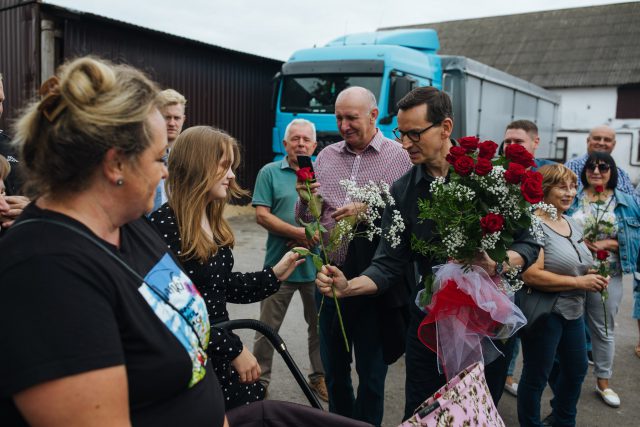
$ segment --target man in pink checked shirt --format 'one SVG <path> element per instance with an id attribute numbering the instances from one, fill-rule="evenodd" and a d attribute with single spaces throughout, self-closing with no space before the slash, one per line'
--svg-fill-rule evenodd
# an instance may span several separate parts
<path id="1" fill-rule="evenodd" d="M 385 294 L 384 298 L 358 297 L 342 301 L 341 306 L 347 336 L 354 354 L 359 380 L 356 398 L 354 394 L 350 376 L 352 356 L 346 351 L 338 323 L 333 300 L 325 299 L 320 318 L 320 347 L 329 397 L 329 411 L 380 426 L 382 421 L 384 405 L 384 386 L 388 363 L 393 363 L 404 351 L 404 322 L 409 297 L 399 285 L 395 294 Z M 366 207 L 347 198 L 345 189 L 338 182 L 350 178 L 359 188 L 371 181 L 377 183 L 383 181 L 390 185 L 412 167 L 409 156 L 399 143 L 384 137 L 376 125 L 379 112 L 374 94 L 362 87 L 351 87 L 341 92 L 336 99 L 335 112 L 338 129 L 344 140 L 324 148 L 319 154 L 314 166 L 317 182 L 312 185 L 312 190 L 319 192 L 324 200 L 321 222 L 329 232 L 340 219 L 363 211 Z M 348 277 L 357 277 L 370 263 L 378 242 L 356 237 L 348 247 L 340 248 L 331 255 L 331 262 L 340 267 Z M 311 218 L 304 202 L 300 201 L 296 206 L 296 216 L 308 222 Z M 318 293 L 316 304 L 321 303 Z M 328 241 L 328 234 L 322 237 Z"/>

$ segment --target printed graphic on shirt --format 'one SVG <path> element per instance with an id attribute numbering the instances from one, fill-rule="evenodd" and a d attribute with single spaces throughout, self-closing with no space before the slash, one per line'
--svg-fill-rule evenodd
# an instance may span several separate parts
<path id="1" fill-rule="evenodd" d="M 169 254 L 165 254 L 162 258 L 150 271 L 145 277 L 145 283 L 140 287 L 139 291 L 156 314 L 184 347 L 190 356 L 192 363 L 192 375 L 189 385 L 191 387 L 196 384 L 204 377 L 207 358 L 205 350 L 209 342 L 209 325 L 205 302 L 187 275 L 183 273 L 173 260 Z"/>

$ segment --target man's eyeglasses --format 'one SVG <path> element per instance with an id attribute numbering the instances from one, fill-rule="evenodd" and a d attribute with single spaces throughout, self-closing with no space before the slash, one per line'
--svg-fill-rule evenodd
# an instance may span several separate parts
<path id="1" fill-rule="evenodd" d="M 421 130 L 410 130 L 405 132 L 400 130 L 399 128 L 394 128 L 393 133 L 397 140 L 401 142 L 405 136 L 409 138 L 412 142 L 416 143 L 420 141 L 421 135 L 430 129 L 436 126 L 440 125 L 440 123 L 435 123 Z"/>
<path id="2" fill-rule="evenodd" d="M 590 163 L 592 164 L 587 164 L 585 167 L 588 171 L 593 172 L 598 168 L 599 172 L 604 173 L 610 171 L 611 167 L 609 164 L 605 163 L 596 164 L 594 163 Z"/>

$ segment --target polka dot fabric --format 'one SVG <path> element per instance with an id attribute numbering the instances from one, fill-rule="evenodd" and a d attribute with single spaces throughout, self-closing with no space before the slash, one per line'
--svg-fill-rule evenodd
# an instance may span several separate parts
<path id="1" fill-rule="evenodd" d="M 218 253 L 204 262 L 192 259 L 188 260 L 180 259 L 184 270 L 192 280 L 206 302 L 211 326 L 229 319 L 226 302 L 241 304 L 257 302 L 275 293 L 279 288 L 280 283 L 270 267 L 260 272 L 246 273 L 232 272 L 234 264 L 233 254 L 229 247 L 219 247 Z M 245 404 L 264 399 L 265 389 L 259 382 L 252 384 L 240 384 L 238 375 L 230 363 L 242 352 L 243 344 L 236 334 L 212 327 L 209 346 L 207 350 L 225 397 L 226 410 Z M 171 250 L 180 258 L 181 252 L 181 238 L 173 210 L 166 203 L 150 215 L 150 219 Z"/>

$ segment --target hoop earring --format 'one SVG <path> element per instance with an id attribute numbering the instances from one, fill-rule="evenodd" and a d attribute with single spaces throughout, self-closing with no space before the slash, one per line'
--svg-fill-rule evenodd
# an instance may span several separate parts
<path id="1" fill-rule="evenodd" d="M 122 178 L 118 178 L 120 179 L 117 179 L 116 184 L 118 186 L 122 186 L 124 184 L 124 180 Z"/>

